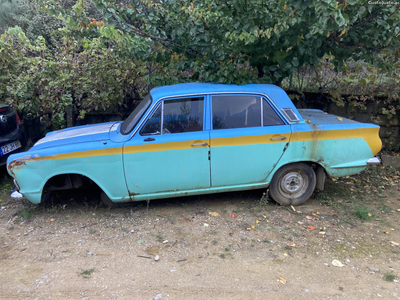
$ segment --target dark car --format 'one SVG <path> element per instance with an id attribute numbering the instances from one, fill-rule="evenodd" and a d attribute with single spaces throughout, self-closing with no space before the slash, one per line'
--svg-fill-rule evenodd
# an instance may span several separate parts
<path id="1" fill-rule="evenodd" d="M 21 151 L 24 145 L 24 133 L 23 128 L 20 124 L 20 120 L 18 114 L 11 108 L 5 104 L 0 104 L 0 165 L 4 165 L 6 163 L 7 159 L 10 154 L 15 153 Z"/>

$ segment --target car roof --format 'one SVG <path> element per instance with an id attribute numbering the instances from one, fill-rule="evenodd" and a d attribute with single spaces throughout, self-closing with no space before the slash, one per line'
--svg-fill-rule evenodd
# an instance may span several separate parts
<path id="1" fill-rule="evenodd" d="M 177 97 L 187 95 L 207 94 L 224 93 L 245 93 L 264 94 L 271 98 L 278 107 L 283 108 L 292 108 L 293 104 L 284 90 L 277 86 L 270 84 L 253 84 L 241 85 L 209 83 L 183 83 L 179 84 L 153 88 L 150 93 L 154 101 L 161 98 L 170 97 Z"/>

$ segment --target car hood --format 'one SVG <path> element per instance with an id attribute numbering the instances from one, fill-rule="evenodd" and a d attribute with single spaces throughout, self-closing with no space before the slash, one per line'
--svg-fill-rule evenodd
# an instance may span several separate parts
<path id="1" fill-rule="evenodd" d="M 102 140 L 109 140 L 109 133 L 113 130 L 117 130 L 118 126 L 121 122 L 110 122 L 98 124 L 81 126 L 68 128 L 61 130 L 49 132 L 46 136 L 38 141 L 34 146 L 35 149 L 39 149 L 69 144 L 73 144 L 85 142 L 90 142 Z"/>

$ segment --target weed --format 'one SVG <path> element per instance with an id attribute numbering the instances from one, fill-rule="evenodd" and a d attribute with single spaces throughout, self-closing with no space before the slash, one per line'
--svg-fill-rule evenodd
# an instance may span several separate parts
<path id="1" fill-rule="evenodd" d="M 92 231 L 91 229 L 89 233 L 92 234 L 96 233 L 96 230 L 92 229 Z"/>
<path id="2" fill-rule="evenodd" d="M 285 246 L 285 249 L 288 250 L 292 250 L 292 247 L 288 246 Z"/>
<path id="3" fill-rule="evenodd" d="M 267 239 L 265 239 L 264 238 L 263 243 L 269 243 L 271 242 Z"/>
<path id="4" fill-rule="evenodd" d="M 366 221 L 371 219 L 372 215 L 366 207 L 362 205 L 358 205 L 360 206 L 356 206 L 355 210 L 354 214 L 355 212 L 356 217 L 363 221 Z"/>
<path id="5" fill-rule="evenodd" d="M 13 230 L 15 227 L 14 226 L 10 226 L 6 229 L 11 230 Z"/>
<path id="6" fill-rule="evenodd" d="M 226 247 L 224 250 L 227 252 L 230 251 L 230 247 Z"/>
<path id="7" fill-rule="evenodd" d="M 268 205 L 269 201 L 269 196 L 267 192 L 264 192 L 261 197 L 259 201 L 258 200 L 258 204 L 260 207 L 264 207 Z"/>
<path id="8" fill-rule="evenodd" d="M 220 254 L 219 257 L 222 257 L 220 258 L 225 259 L 226 257 L 226 255 L 224 254 Z"/>
<path id="9" fill-rule="evenodd" d="M 211 245 L 216 245 L 218 243 L 217 240 L 213 240 L 211 243 L 213 244 Z"/>
<path id="10" fill-rule="evenodd" d="M 212 235 L 216 235 L 218 233 L 215 231 L 210 231 L 211 236 Z"/>
<path id="11" fill-rule="evenodd" d="M 385 205 L 382 205 L 377 208 L 383 213 L 390 213 L 392 211 L 391 208 Z"/>
<path id="12" fill-rule="evenodd" d="M 20 212 L 20 216 L 24 219 L 27 219 L 32 217 L 31 209 L 27 207 L 26 207 Z"/>
<path id="13" fill-rule="evenodd" d="M 159 231 L 156 236 L 158 242 L 163 242 L 163 237 L 161 233 Z"/>
<path id="14" fill-rule="evenodd" d="M 337 288 L 341 291 L 345 290 L 344 289 L 344 288 L 340 286 Z"/>
<path id="15" fill-rule="evenodd" d="M 392 273 L 385 273 L 383 277 L 384 280 L 389 282 L 393 282 L 395 280 L 396 276 Z"/>
<path id="16" fill-rule="evenodd" d="M 91 269 L 83 270 L 80 274 L 81 276 L 86 279 L 89 278 L 94 271 L 94 268 L 89 268 Z"/>

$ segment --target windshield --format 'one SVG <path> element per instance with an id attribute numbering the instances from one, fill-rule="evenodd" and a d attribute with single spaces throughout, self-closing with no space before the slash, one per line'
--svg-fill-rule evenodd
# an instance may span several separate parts
<path id="1" fill-rule="evenodd" d="M 123 123 L 122 122 L 121 129 L 121 133 L 125 135 L 126 134 L 130 133 L 136 125 L 152 102 L 152 99 L 150 94 L 148 94 L 139 104 Z"/>

